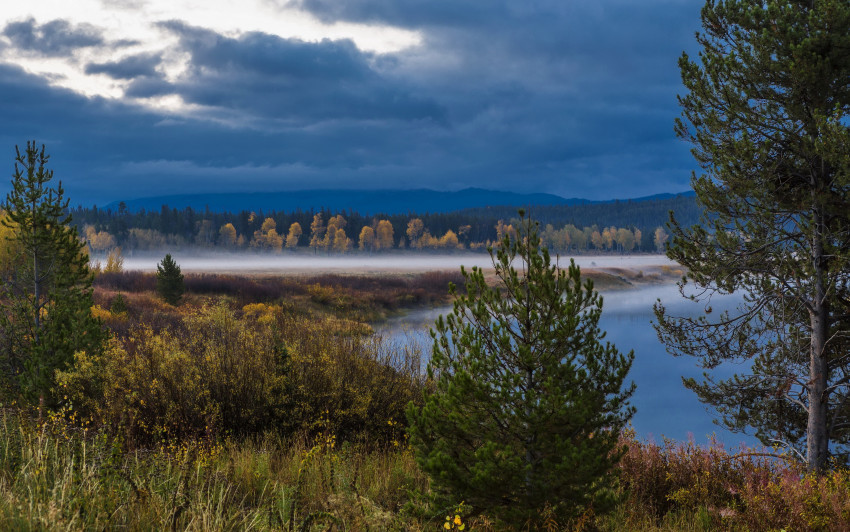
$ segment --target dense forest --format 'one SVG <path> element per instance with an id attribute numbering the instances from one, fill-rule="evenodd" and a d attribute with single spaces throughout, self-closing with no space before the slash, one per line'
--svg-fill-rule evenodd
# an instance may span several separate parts
<path id="1" fill-rule="evenodd" d="M 392 249 L 452 250 L 461 249 L 482 250 L 516 227 L 517 207 L 505 206 L 467 209 L 448 213 L 417 213 L 365 216 L 353 211 L 320 210 L 215 212 L 208 209 L 200 211 L 187 207 L 182 210 L 163 205 L 159 211 L 141 209 L 135 213 L 122 204 L 117 209 L 80 206 L 71 210 L 73 221 L 94 254 L 102 254 L 118 246 L 126 253 L 166 248 L 190 248 L 227 250 L 250 249 L 278 252 L 284 249 L 311 248 L 316 252 L 385 251 Z M 700 211 L 693 196 L 680 195 L 669 198 L 570 205 L 526 207 L 531 216 L 540 223 L 544 244 L 557 253 L 608 252 L 655 252 L 662 249 L 667 237 L 666 225 L 671 210 L 682 224 L 689 225 L 698 221 Z"/>

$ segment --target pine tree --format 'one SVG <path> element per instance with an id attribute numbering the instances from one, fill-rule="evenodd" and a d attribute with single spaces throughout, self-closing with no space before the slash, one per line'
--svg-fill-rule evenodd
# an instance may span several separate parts
<path id="1" fill-rule="evenodd" d="M 48 186 L 54 174 L 47 167 L 49 157 L 43 144 L 40 151 L 34 141 L 28 142 L 24 154 L 16 146 L 16 159 L 11 190 L 2 208 L 8 212 L 8 220 L 3 222 L 13 233 L 14 246 L 21 254 L 16 260 L 17 267 L 4 282 L 4 302 L 0 322 L 4 342 L 6 375 L 13 378 L 6 382 L 29 400 L 50 405 L 55 404 L 54 377 L 56 370 L 65 369 L 71 364 L 75 351 L 86 351 L 93 354 L 102 349 L 106 335 L 99 321 L 91 315 L 93 277 L 89 269 L 85 245 L 70 224 L 71 220 L 61 181 L 55 189 Z"/>
<path id="2" fill-rule="evenodd" d="M 635 386 L 622 387 L 634 355 L 619 353 L 615 347 L 601 341 L 604 337 L 598 326 L 602 301 L 589 280 L 582 282 L 579 269 L 572 261 L 567 271 L 552 263 L 547 248 L 541 248 L 536 226 L 523 218 L 521 227 L 526 237 L 517 239 L 507 232 L 496 252 L 490 252 L 499 286 L 488 286 L 483 270 L 476 267 L 469 272 L 462 268 L 467 294 L 459 295 L 453 285 L 450 292 L 457 297 L 453 312 L 435 323 L 433 352 L 428 371 L 435 388 L 426 395 L 423 407 L 408 407 L 411 441 L 421 468 L 431 476 L 433 490 L 448 504 L 464 502 L 517 528 L 533 525 L 547 506 L 565 521 L 590 505 L 599 513 L 612 502 L 613 467 L 622 453 L 617 444 L 620 431 L 634 412 L 627 402 Z"/>
<path id="3" fill-rule="evenodd" d="M 670 316 L 661 305 L 657 309 L 659 336 L 673 354 L 695 356 L 708 371 L 732 363 L 740 372 L 729 379 L 706 373 L 705 379 L 685 381 L 703 401 L 715 407 L 728 427 L 739 432 L 752 428 L 764 444 L 782 443 L 805 455 L 809 470 L 824 471 L 831 458 L 850 459 L 850 386 L 848 356 L 850 332 L 850 129 L 850 6 L 846 0 L 778 1 L 733 0 L 707 2 L 701 13 L 704 31 L 696 37 L 701 49 L 698 62 L 685 55 L 679 61 L 687 94 L 680 98 L 684 119 L 677 121 L 677 134 L 694 145 L 692 152 L 704 173 L 691 179 L 699 202 L 707 213 L 701 225 L 685 229 L 674 222 L 667 256 L 685 266 L 700 298 L 737 291 L 745 295 L 743 305 L 731 313 L 694 318 Z"/>
<path id="4" fill-rule="evenodd" d="M 184 277 L 179 266 L 174 260 L 170 254 L 166 254 L 163 260 L 157 266 L 157 293 L 169 304 L 175 306 L 179 304 L 185 290 L 184 283 Z"/>

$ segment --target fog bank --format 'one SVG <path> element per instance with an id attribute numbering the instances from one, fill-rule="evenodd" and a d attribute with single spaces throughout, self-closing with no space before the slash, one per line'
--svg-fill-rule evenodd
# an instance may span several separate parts
<path id="1" fill-rule="evenodd" d="M 474 267 L 492 268 L 492 262 L 488 254 L 476 253 L 436 255 L 425 253 L 388 254 L 314 255 L 298 253 L 286 253 L 278 255 L 266 255 L 251 253 L 232 253 L 200 255 L 177 251 L 171 254 L 184 272 L 224 273 L 231 272 L 276 274 L 281 273 L 307 273 L 330 272 L 338 273 L 401 272 L 415 272 L 439 270 L 457 270 L 462 265 L 468 268 Z M 663 255 L 581 255 L 572 257 L 581 268 L 612 268 L 639 269 L 654 266 L 675 264 Z M 125 257 L 124 268 L 128 270 L 154 271 L 162 256 L 138 256 Z M 563 267 L 569 263 L 570 257 L 560 257 L 559 262 Z"/>

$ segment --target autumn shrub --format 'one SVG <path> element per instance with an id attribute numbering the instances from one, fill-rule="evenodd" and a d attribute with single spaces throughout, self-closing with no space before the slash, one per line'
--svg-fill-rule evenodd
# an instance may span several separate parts
<path id="1" fill-rule="evenodd" d="M 85 413 L 126 436 L 129 441 L 143 443 L 171 438 L 192 438 L 218 436 L 224 434 L 245 435 L 278 426 L 285 430 L 290 418 L 286 350 L 268 327 L 258 326 L 234 318 L 229 309 L 221 305 L 185 316 L 183 329 L 154 331 L 149 327 L 140 327 L 133 331 L 126 342 L 114 341 L 99 359 L 77 352 L 74 368 L 60 374 L 60 381 L 70 399 Z"/>
<path id="2" fill-rule="evenodd" d="M 692 509 L 701 505 L 717 508 L 723 508 L 735 504 L 734 490 L 729 488 L 741 484 L 743 479 L 740 463 L 729 459 L 727 452 L 719 444 L 703 448 L 692 441 L 683 443 L 665 439 L 663 444 L 624 440 L 628 450 L 619 463 L 622 484 L 631 501 L 658 516 L 680 509 Z"/>
<path id="3" fill-rule="evenodd" d="M 822 476 L 802 473 L 802 467 L 786 467 L 769 478 L 749 478 L 739 487 L 742 504 L 738 511 L 727 512 L 726 520 L 733 528 L 756 530 L 775 530 L 850 531 L 850 471 L 843 469 L 833 470 Z"/>
<path id="4" fill-rule="evenodd" d="M 102 288 L 95 291 L 94 303 L 101 307 L 100 311 L 93 309 L 101 319 L 103 324 L 115 335 L 123 339 L 128 338 L 132 329 L 137 328 L 139 324 L 145 324 L 155 331 L 171 328 L 178 328 L 182 326 L 182 319 L 187 313 L 192 312 L 192 307 L 175 308 L 167 304 L 152 292 L 121 292 L 110 289 Z M 120 294 L 122 302 L 116 309 L 111 308 Z M 107 313 L 102 312 L 107 309 Z"/>
<path id="5" fill-rule="evenodd" d="M 629 449 L 620 463 L 621 485 L 626 502 L 621 507 L 622 527 L 637 528 L 648 520 L 659 524 L 672 515 L 701 515 L 710 528 L 759 531 L 777 530 L 814 531 L 850 531 L 850 470 L 836 469 L 822 476 L 807 474 L 801 464 L 770 449 L 741 449 L 731 454 L 715 442 L 705 448 L 692 442 L 678 443 L 666 440 L 661 444 L 634 441 L 632 433 L 626 433 L 623 442 Z"/>
<path id="6" fill-rule="evenodd" d="M 185 284 L 188 292 L 197 294 L 212 295 L 224 295 L 233 297 L 242 304 L 261 302 L 269 302 L 303 293 L 305 289 L 294 279 L 283 277 L 213 274 L 187 274 L 185 280 Z"/>
<path id="7" fill-rule="evenodd" d="M 93 284 L 97 288 L 104 288 L 124 292 L 133 292 L 154 291 L 156 288 L 156 278 L 154 273 L 131 270 L 125 270 L 118 272 L 103 272 L 96 276 Z"/>
<path id="8" fill-rule="evenodd" d="M 332 318 L 304 318 L 285 313 L 279 305 L 248 304 L 239 313 L 221 303 L 176 316 L 179 322 L 156 330 L 147 324 L 131 330 L 126 338 L 114 338 L 102 356 L 78 352 L 72 368 L 59 374 L 59 382 L 76 409 L 136 445 L 171 439 L 216 438 L 226 435 L 242 436 L 272 430 L 282 434 L 329 432 L 346 440 L 360 436 L 382 442 L 390 441 L 400 430 L 390 423 L 402 420 L 406 403 L 418 397 L 417 365 L 402 366 L 365 324 Z M 99 307 L 103 315 L 112 313 Z"/>
<path id="9" fill-rule="evenodd" d="M 293 377 L 296 383 L 296 399 L 298 414 L 305 424 L 300 428 L 315 432 L 323 422 L 334 434 L 345 440 L 360 436 L 367 437 L 379 442 L 391 441 L 402 431 L 397 424 L 405 420 L 404 412 L 408 402 L 421 400 L 422 373 L 419 353 L 402 349 L 385 343 L 362 323 L 334 318 L 315 320 L 283 314 L 279 326 L 287 346 L 291 348 Z"/>

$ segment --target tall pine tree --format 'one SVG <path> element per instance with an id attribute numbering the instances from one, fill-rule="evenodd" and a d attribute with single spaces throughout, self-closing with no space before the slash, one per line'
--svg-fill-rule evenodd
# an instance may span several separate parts
<path id="1" fill-rule="evenodd" d="M 744 303 L 734 312 L 695 319 L 670 316 L 662 305 L 657 308 L 659 336 L 674 354 L 693 355 L 709 370 L 733 361 L 740 370 L 733 378 L 719 378 L 708 371 L 703 379 L 685 381 L 702 400 L 716 407 L 724 423 L 735 431 L 751 428 L 765 444 L 784 443 L 804 454 L 809 470 L 823 471 L 831 456 L 846 461 L 850 445 L 850 180 L 850 4 L 845 0 L 711 0 L 702 9 L 703 32 L 697 35 L 700 52 L 698 61 L 684 55 L 679 62 L 687 94 L 680 98 L 684 119 L 677 122 L 677 133 L 694 145 L 692 152 L 704 173 L 691 179 L 698 199 L 707 214 L 701 225 L 686 229 L 673 222 L 673 237 L 667 255 L 685 267 L 700 299 L 736 291 L 744 295 Z"/>
<path id="2" fill-rule="evenodd" d="M 64 369 L 72 363 L 74 351 L 96 352 L 102 348 L 106 335 L 99 321 L 91 315 L 92 299 L 92 277 L 84 244 L 70 224 L 71 220 L 61 182 L 53 189 L 49 185 L 54 173 L 47 168 L 49 158 L 43 145 L 40 149 L 34 141 L 28 142 L 24 154 L 17 148 L 11 192 L 7 196 L 3 208 L 8 212 L 8 222 L 3 222 L 13 231 L 12 244 L 19 254 L 16 260 L 17 268 L 9 274 L 3 285 L 4 299 L 0 319 L 7 384 L 30 400 L 49 405 L 55 403 L 54 376 L 57 369 Z"/>
<path id="3" fill-rule="evenodd" d="M 590 506 L 602 512 L 612 500 L 612 469 L 622 453 L 616 447 L 620 431 L 633 413 L 627 402 L 635 386 L 622 387 L 634 355 L 619 353 L 615 347 L 601 341 L 604 337 L 598 326 L 602 302 L 589 280 L 582 282 L 579 269 L 573 262 L 566 270 L 553 263 L 547 250 L 541 247 L 535 224 L 523 219 L 521 228 L 525 236 L 519 240 L 506 234 L 492 258 L 498 285 L 489 286 L 482 269 L 462 270 L 467 294 L 457 296 L 452 314 L 437 320 L 429 375 L 435 385 L 420 408 L 409 406 L 410 437 L 420 466 L 431 476 L 433 489 L 448 503 L 465 502 L 513 527 L 533 526 L 547 506 L 564 522 Z"/>

